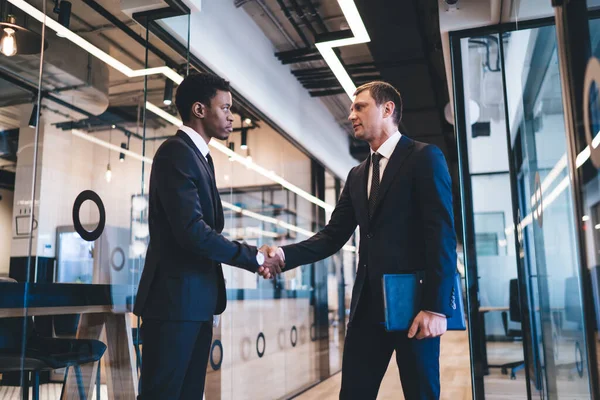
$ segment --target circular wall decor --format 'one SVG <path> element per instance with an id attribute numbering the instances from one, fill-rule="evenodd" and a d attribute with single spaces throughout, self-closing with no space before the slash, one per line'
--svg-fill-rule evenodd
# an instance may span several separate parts
<path id="1" fill-rule="evenodd" d="M 585 73 L 583 92 L 583 99 L 584 123 L 585 135 L 588 147 L 590 151 L 590 157 L 595 168 L 600 168 L 600 146 L 594 147 L 593 143 L 592 130 L 590 126 L 590 91 L 594 82 L 597 91 L 600 87 L 600 61 L 595 57 L 591 57 L 588 62 Z M 594 105 L 598 108 L 598 102 Z"/>
<path id="2" fill-rule="evenodd" d="M 308 333 L 307 332 L 307 328 L 305 325 L 301 325 L 299 329 L 299 339 L 301 344 L 305 344 L 307 340 Z"/>
<path id="3" fill-rule="evenodd" d="M 278 332 L 278 345 L 280 350 L 283 350 L 285 347 L 285 329 L 281 328 L 280 328 Z"/>
<path id="4" fill-rule="evenodd" d="M 121 271 L 123 268 L 125 264 L 125 254 L 122 248 L 118 247 L 117 247 L 112 250 L 110 258 L 110 261 L 112 269 L 116 271 Z M 117 253 L 121 255 L 121 260 L 119 264 L 118 265 L 115 261 L 115 256 Z"/>
<path id="5" fill-rule="evenodd" d="M 212 369 L 216 371 L 220 369 L 223 359 L 223 347 L 221 341 L 217 339 L 213 343 L 211 347 L 210 354 L 210 364 Z M 217 364 L 214 360 L 214 350 L 217 346 L 220 350 L 220 356 Z"/>
<path id="6" fill-rule="evenodd" d="M 290 335 L 290 340 L 293 347 L 296 347 L 298 339 L 298 331 L 295 325 L 291 328 Z"/>
<path id="7" fill-rule="evenodd" d="M 584 377 L 583 376 L 584 368 L 584 363 L 582 350 L 579 341 L 577 341 L 575 347 L 575 361 L 576 369 L 580 378 Z"/>
<path id="8" fill-rule="evenodd" d="M 265 335 L 261 332 L 260 332 L 256 340 L 256 350 L 259 357 L 260 358 L 262 358 L 264 356 L 266 348 L 266 342 Z M 261 341 L 262 338 L 262 351 L 260 350 L 260 346 L 259 344 Z"/>
<path id="9" fill-rule="evenodd" d="M 242 338 L 241 347 L 241 354 L 242 360 L 247 361 L 250 359 L 251 353 L 251 339 L 247 337 Z"/>
<path id="10" fill-rule="evenodd" d="M 74 227 L 76 231 L 80 236 L 83 239 L 90 242 L 98 239 L 103 232 L 105 225 L 106 217 L 104 205 L 99 195 L 93 191 L 89 190 L 85 190 L 78 195 L 74 202 L 72 215 Z M 83 203 L 88 200 L 94 202 L 98 208 L 99 214 L 99 221 L 97 227 L 91 232 L 85 230 L 80 221 L 80 209 Z"/>

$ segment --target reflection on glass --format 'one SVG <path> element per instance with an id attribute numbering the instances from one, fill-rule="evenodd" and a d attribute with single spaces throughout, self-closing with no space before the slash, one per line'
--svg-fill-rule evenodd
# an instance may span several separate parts
<path id="1" fill-rule="evenodd" d="M 467 120 L 471 121 L 466 130 L 468 160 L 473 203 L 473 216 L 475 232 L 475 247 L 479 297 L 479 311 L 482 325 L 478 333 L 485 344 L 483 354 L 485 396 L 492 398 L 506 391 L 501 382 L 509 377 L 517 380 L 512 389 L 513 395 L 526 397 L 527 393 L 525 384 L 523 336 L 517 287 L 517 253 L 514 240 L 506 226 L 512 225 L 513 207 L 508 163 L 509 157 L 507 150 L 505 108 L 503 97 L 502 70 L 499 34 L 462 39 L 464 81 L 465 85 L 465 104 L 471 105 L 467 110 Z M 501 36 L 505 44 L 511 39 L 512 33 Z"/>

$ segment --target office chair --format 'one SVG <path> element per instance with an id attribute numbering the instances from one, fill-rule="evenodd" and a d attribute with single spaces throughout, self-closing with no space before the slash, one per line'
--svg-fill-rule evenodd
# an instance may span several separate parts
<path id="1" fill-rule="evenodd" d="M 43 337 L 39 336 L 35 329 L 33 317 L 0 318 L 0 373 L 11 372 L 21 372 L 27 374 L 23 382 L 22 393 L 23 400 L 29 400 L 29 387 L 33 385 L 33 400 L 39 400 L 39 379 L 41 371 L 49 371 L 63 368 L 74 367 L 76 371 L 76 377 L 80 399 L 86 399 L 80 372 L 80 365 L 100 360 L 106 349 L 106 344 L 96 340 L 74 339 L 62 339 Z M 0 283 L 17 282 L 16 280 L 8 278 L 1 278 Z M 26 345 L 24 354 L 22 350 L 22 340 L 26 337 Z M 64 392 L 67 375 L 66 373 L 63 385 Z"/>
<path id="2" fill-rule="evenodd" d="M 509 312 L 503 311 L 502 314 L 502 320 L 505 333 L 506 336 L 515 340 L 522 340 L 523 334 L 522 329 L 513 329 L 509 328 L 509 320 L 512 322 L 521 323 L 522 319 L 520 309 L 518 286 L 518 279 L 511 279 L 509 283 Z M 510 370 L 510 378 L 515 381 L 516 377 L 516 374 L 519 370 L 524 369 L 525 365 L 524 360 L 511 362 L 500 365 L 501 370 L 504 375 L 508 374 L 508 370 Z"/>

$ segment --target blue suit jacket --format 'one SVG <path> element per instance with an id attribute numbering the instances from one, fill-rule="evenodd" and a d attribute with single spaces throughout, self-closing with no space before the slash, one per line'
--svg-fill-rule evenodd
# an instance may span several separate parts
<path id="1" fill-rule="evenodd" d="M 350 171 L 337 205 L 327 226 L 314 236 L 303 242 L 283 247 L 287 269 L 321 260 L 339 251 L 359 225 L 360 231 L 359 264 L 352 296 L 350 320 L 352 320 L 360 298 L 365 280 L 369 279 L 370 293 L 376 301 L 369 303 L 382 305 L 382 275 L 421 270 L 426 272 L 422 309 L 440 313 L 451 316 L 453 279 L 457 264 L 456 241 L 453 218 L 451 181 L 444 155 L 436 146 L 414 141 L 403 135 L 390 158 L 384 172 L 374 213 L 370 219 L 368 213 L 367 180 L 371 157 Z M 381 314 L 383 310 L 372 310 Z"/>
<path id="2" fill-rule="evenodd" d="M 224 225 L 223 211 L 215 180 L 207 161 L 186 133 L 179 131 L 176 135 L 168 139 L 160 146 L 153 160 L 149 193 L 149 219 L 150 241 L 135 303 L 134 313 L 145 318 L 190 321 L 210 321 L 213 315 L 222 313 L 226 306 L 226 293 L 221 263 L 239 266 L 255 273 L 258 268 L 256 247 L 228 240 L 221 235 Z"/>

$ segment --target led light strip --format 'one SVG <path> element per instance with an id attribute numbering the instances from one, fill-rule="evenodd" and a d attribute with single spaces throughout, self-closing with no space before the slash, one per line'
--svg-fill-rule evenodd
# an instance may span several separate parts
<path id="1" fill-rule="evenodd" d="M 250 217 L 274 224 L 301 234 L 308 237 L 312 237 L 315 233 L 311 231 L 300 228 L 278 219 L 269 217 L 246 210 L 243 209 L 228 202 L 222 200 L 223 207 L 242 214 Z M 346 245 L 342 249 L 346 251 L 352 252 L 356 252 L 356 246 Z"/>
<path id="2" fill-rule="evenodd" d="M 251 160 L 236 153 L 221 143 L 211 139 L 209 145 L 226 155 L 231 159 L 240 163 L 271 180 L 272 180 L 310 202 L 324 209 L 328 212 L 332 212 L 335 207 L 312 195 L 286 180 L 278 175 L 273 171 L 268 170 L 255 163 Z M 182 121 L 171 115 L 150 102 L 146 102 L 146 109 L 161 117 L 174 125 L 178 128 L 182 125 Z"/>
<path id="3" fill-rule="evenodd" d="M 72 129 L 71 133 L 75 136 L 90 142 L 96 144 L 114 151 L 118 153 L 122 153 L 131 157 L 137 160 L 151 164 L 154 162 L 150 158 L 143 156 L 131 151 L 104 141 L 98 138 L 76 129 Z"/>
<path id="4" fill-rule="evenodd" d="M 222 200 L 223 207 L 242 214 L 243 215 L 258 220 L 280 226 L 309 237 L 313 236 L 315 233 L 298 227 L 281 220 L 275 218 L 262 215 L 249 210 L 244 209 Z M 77 129 L 74 129 L 70 131 L 74 136 L 116 152 L 123 153 L 137 160 L 147 163 L 151 165 L 153 161 L 149 158 L 138 154 L 129 150 L 124 149 L 119 146 L 114 145 Z M 344 245 L 343 250 L 351 252 L 356 252 L 356 246 Z"/>
<path id="5" fill-rule="evenodd" d="M 23 11 L 49 28 L 56 32 L 56 34 L 70 41 L 125 75 L 130 78 L 157 74 L 161 74 L 179 84 L 183 81 L 183 77 L 172 69 L 166 66 L 134 70 L 108 54 L 80 36 L 51 18 L 47 18 L 45 14 L 23 0 L 8 0 L 8 2 L 19 8 Z"/>
<path id="6" fill-rule="evenodd" d="M 334 52 L 332 48 L 369 42 L 370 38 L 353 0 L 337 0 L 340 6 L 346 20 L 354 37 L 317 43 L 315 45 L 339 82 L 346 93 L 352 100 L 356 87 L 351 78 Z"/>
<path id="7" fill-rule="evenodd" d="M 517 230 L 521 230 L 525 227 L 533 222 L 533 214 L 539 215 L 557 199 L 560 194 L 570 186 L 570 179 L 568 175 L 567 177 L 563 178 L 550 194 L 546 196 L 540 205 L 524 218 L 517 227 Z M 541 188 L 542 193 L 547 190 L 558 176 L 567 166 L 567 157 L 565 153 L 555 165 L 542 183 Z M 588 144 L 576 157 L 576 168 L 580 168 L 591 156 L 591 151 Z M 595 149 L 600 143 L 600 130 L 591 142 Z M 514 233 L 515 229 L 514 223 L 505 230 L 506 237 Z M 534 200 L 540 189 L 538 189 L 531 198 L 531 204 L 536 205 Z M 590 220 L 584 218 L 584 222 Z"/>

